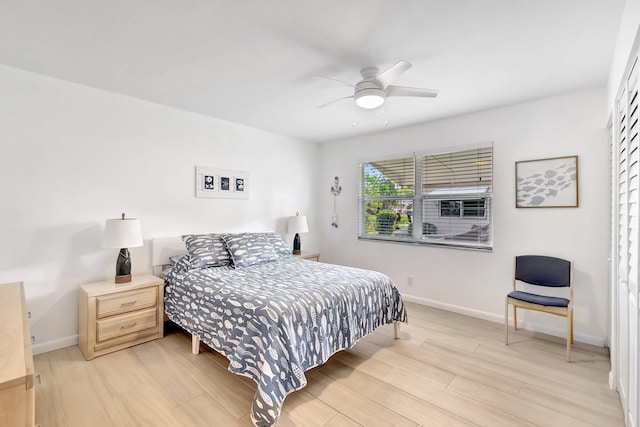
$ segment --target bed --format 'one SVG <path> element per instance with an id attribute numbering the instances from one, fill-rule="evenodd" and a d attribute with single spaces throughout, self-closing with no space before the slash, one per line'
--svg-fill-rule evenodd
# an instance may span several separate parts
<path id="1" fill-rule="evenodd" d="M 304 260 L 291 256 L 289 247 L 274 233 L 237 233 L 233 234 L 204 234 L 183 236 L 182 246 L 174 239 L 153 239 L 153 266 L 174 263 L 165 271 L 165 311 L 168 318 L 193 336 L 192 350 L 197 353 L 201 341 L 228 358 L 230 372 L 252 378 L 258 385 L 251 409 L 251 418 L 256 427 L 271 426 L 277 422 L 286 395 L 306 386 L 305 371 L 324 363 L 337 351 L 350 348 L 360 339 L 382 325 L 394 323 L 396 334 L 398 322 L 407 322 L 406 310 L 401 295 L 391 280 L 383 273 Z"/>

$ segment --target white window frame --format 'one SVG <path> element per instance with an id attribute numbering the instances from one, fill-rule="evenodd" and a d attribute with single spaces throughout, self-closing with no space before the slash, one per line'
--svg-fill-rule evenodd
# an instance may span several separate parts
<path id="1" fill-rule="evenodd" d="M 458 147 L 432 152 L 413 153 L 411 156 L 399 155 L 383 159 L 364 161 L 359 162 L 359 178 L 360 184 L 358 206 L 358 240 L 367 240 L 472 249 L 491 251 L 493 247 L 493 221 L 492 208 L 493 144 L 487 143 L 481 145 Z M 468 176 L 465 182 L 456 185 L 455 180 L 446 188 L 432 188 L 426 189 L 423 185 L 423 169 L 427 163 L 427 156 L 460 154 L 468 151 L 481 150 L 485 153 L 490 152 L 489 180 L 470 184 Z M 412 157 L 414 171 L 413 194 L 377 196 L 366 195 L 366 166 L 403 160 Z M 412 206 L 411 224 L 404 228 L 397 227 L 392 233 L 381 233 L 378 228 L 367 231 L 367 211 L 371 206 L 366 203 L 381 201 L 401 203 L 400 211 L 409 212 L 409 206 Z M 474 200 L 484 200 L 484 216 L 463 216 L 462 208 L 459 216 L 441 216 L 440 203 L 446 200 L 460 201 L 463 208 L 465 201 Z M 458 221 L 460 225 L 469 228 L 466 232 L 451 232 L 455 227 L 445 225 L 442 233 L 428 233 L 423 230 L 439 229 L 433 224 L 434 220 Z M 427 214 L 424 209 L 426 203 L 437 203 L 437 215 L 424 218 Z"/>

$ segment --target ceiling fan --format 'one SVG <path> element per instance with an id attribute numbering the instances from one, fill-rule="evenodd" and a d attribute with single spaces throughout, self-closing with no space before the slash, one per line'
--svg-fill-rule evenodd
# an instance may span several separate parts
<path id="1" fill-rule="evenodd" d="M 382 106 L 386 98 L 392 96 L 423 97 L 436 97 L 439 91 L 429 89 L 415 88 L 391 85 L 398 77 L 413 66 L 405 61 L 400 61 L 380 74 L 378 67 L 366 67 L 361 70 L 362 80 L 355 84 L 327 77 L 317 76 L 319 78 L 336 81 L 354 88 L 354 95 L 327 102 L 316 108 L 323 108 L 341 100 L 353 98 L 357 106 L 364 109 L 374 109 Z"/>

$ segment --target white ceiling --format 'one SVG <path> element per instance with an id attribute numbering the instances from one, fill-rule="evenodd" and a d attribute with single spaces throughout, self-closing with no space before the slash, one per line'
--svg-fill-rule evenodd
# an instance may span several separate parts
<path id="1" fill-rule="evenodd" d="M 0 63 L 11 66 L 302 139 L 321 142 L 386 129 L 401 126 L 606 84 L 624 0 L 356 0 L 307 1 L 303 0 L 0 0 Z M 383 70 L 402 59 L 414 65 L 393 84 L 441 90 L 437 98 L 389 98 L 382 112 L 359 111 L 349 99 L 318 110 L 316 106 L 354 93 L 348 86 L 312 77 L 318 75 L 354 82 L 359 81 L 361 67 L 376 66 Z"/>

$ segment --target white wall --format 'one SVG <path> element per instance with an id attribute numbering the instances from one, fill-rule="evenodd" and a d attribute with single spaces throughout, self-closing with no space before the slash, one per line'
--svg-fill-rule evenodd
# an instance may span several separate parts
<path id="1" fill-rule="evenodd" d="M 437 306 L 492 320 L 502 321 L 505 294 L 510 290 L 514 256 L 518 254 L 543 254 L 567 258 L 575 261 L 575 334 L 576 340 L 603 345 L 607 336 L 607 293 L 609 229 L 609 152 L 606 128 L 606 89 L 600 88 L 447 119 L 392 131 L 338 141 L 321 146 L 322 162 L 321 183 L 325 183 L 318 219 L 322 228 L 321 255 L 324 261 L 378 270 L 390 275 L 407 299 Z M 494 144 L 494 250 L 490 253 L 466 250 L 383 243 L 357 240 L 358 161 L 437 148 L 462 146 L 492 140 Z M 568 155 L 579 155 L 580 207 L 571 209 L 515 209 L 515 161 Z M 528 311 L 520 316 L 527 327 L 565 337 L 565 319 Z M 339 229 L 330 228 L 333 197 L 328 190 L 335 176 L 339 176 L 344 190 L 338 198 Z M 408 276 L 415 278 L 413 286 L 408 285 Z"/>
<path id="2" fill-rule="evenodd" d="M 627 75 L 632 64 L 629 63 L 629 57 L 640 49 L 640 0 L 626 0 L 615 47 L 608 83 L 608 111 L 612 108 L 622 80 L 624 75 Z"/>
<path id="3" fill-rule="evenodd" d="M 75 344 L 77 337 L 77 292 L 80 284 L 114 277 L 117 250 L 101 248 L 104 219 L 118 217 L 123 210 L 129 217 L 140 217 L 146 246 L 131 249 L 133 274 L 151 271 L 149 238 L 172 236 L 190 232 L 276 230 L 290 242 L 292 236 L 286 236 L 285 218 L 299 211 L 307 215 L 311 232 L 303 236 L 304 249 L 317 249 L 316 203 L 317 145 L 99 90 L 7 67 L 0 65 L 0 200 L 0 283 L 24 280 L 28 309 L 32 312 L 31 331 L 36 338 L 35 353 Z M 198 199 L 194 197 L 195 165 L 249 171 L 251 187 L 250 200 Z"/>

